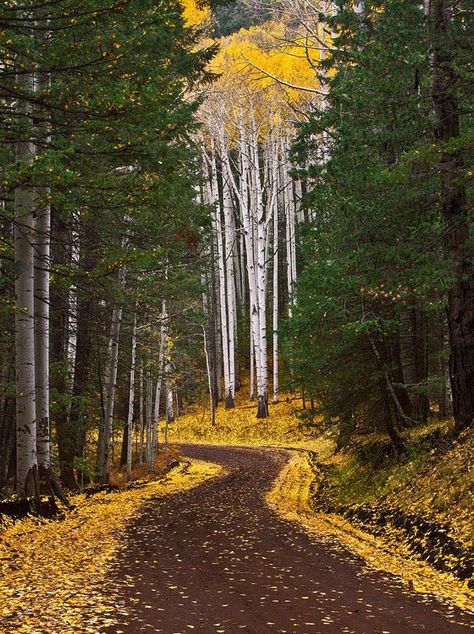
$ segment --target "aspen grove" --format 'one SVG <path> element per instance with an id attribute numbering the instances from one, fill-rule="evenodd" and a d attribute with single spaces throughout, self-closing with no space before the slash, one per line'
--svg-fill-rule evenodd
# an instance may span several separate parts
<path id="1" fill-rule="evenodd" d="M 122 470 L 128 480 L 146 470 L 154 474 L 183 413 L 201 403 L 210 428 L 216 427 L 217 408 L 234 409 L 239 391 L 249 399 L 258 424 L 271 431 L 273 404 L 301 396 L 300 421 L 309 434 L 322 422 L 335 430 L 341 448 L 356 434 L 375 430 L 386 435 L 396 456 L 406 455 L 405 432 L 437 417 L 454 420 L 454 436 L 472 429 L 474 417 L 474 300 L 472 258 L 472 12 L 467 1 L 318 2 L 314 0 L 238 0 L 228 4 L 170 0 L 73 0 L 12 2 L 0 8 L 1 298 L 0 435 L 0 488 L 19 497 L 65 496 L 64 492 L 98 483 L 109 485 L 112 473 Z"/>

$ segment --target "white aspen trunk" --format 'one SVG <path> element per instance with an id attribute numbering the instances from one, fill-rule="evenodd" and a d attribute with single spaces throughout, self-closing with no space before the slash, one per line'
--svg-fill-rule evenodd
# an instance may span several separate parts
<path id="1" fill-rule="evenodd" d="M 16 401 L 16 492 L 21 497 L 29 496 L 37 493 L 36 402 L 35 395 L 34 291 L 34 254 L 33 247 L 35 194 L 29 185 L 17 184 L 15 191 L 14 209 L 15 229 L 15 297 L 16 301 L 15 322 Z M 32 164 L 34 157 L 35 147 L 27 127 L 21 127 L 31 114 L 31 108 L 23 102 L 20 96 L 18 108 L 20 130 L 16 148 L 16 161 L 25 164 Z M 20 61 L 16 81 L 19 91 L 32 94 L 34 90 L 34 78 L 32 74 L 24 72 L 24 67 L 20 70 Z"/>
<path id="2" fill-rule="evenodd" d="M 279 230 L 278 219 L 278 190 L 279 186 L 278 177 L 278 161 L 277 150 L 276 147 L 274 151 L 273 170 L 273 203 L 274 207 L 273 212 L 273 280 L 272 317 L 273 339 L 273 403 L 279 402 L 279 370 L 278 325 L 278 312 L 279 290 L 278 286 L 279 278 L 279 247 L 278 234 Z"/>
<path id="3" fill-rule="evenodd" d="M 212 154 L 211 177 L 214 208 L 214 223 L 217 241 L 218 259 L 219 292 L 220 300 L 220 308 L 222 343 L 222 357 L 224 380 L 224 387 L 227 403 L 227 397 L 232 391 L 230 384 L 229 345 L 229 337 L 228 316 L 226 303 L 225 262 L 225 257 L 222 230 L 221 214 L 220 209 L 218 187 L 216 158 L 214 147 Z"/>
<path id="4" fill-rule="evenodd" d="M 49 276 L 50 258 L 50 204 L 46 203 L 41 205 L 36 214 L 35 233 L 35 268 L 34 272 L 35 300 L 35 375 L 37 434 L 36 442 L 37 448 L 37 461 L 41 477 L 47 478 L 51 468 L 49 412 L 49 296 L 50 280 Z"/>
<path id="5" fill-rule="evenodd" d="M 250 329 L 250 337 L 249 335 L 250 347 L 249 353 L 250 359 L 250 392 L 249 396 L 250 400 L 255 400 L 255 356 L 254 343 L 253 338 L 252 329 Z"/>
<path id="6" fill-rule="evenodd" d="M 144 442 L 145 420 L 145 408 L 144 404 L 145 396 L 144 373 L 143 362 L 141 362 L 140 367 L 140 387 L 139 410 L 139 464 L 143 464 L 144 458 Z"/>
<path id="7" fill-rule="evenodd" d="M 217 394 L 217 399 L 220 403 L 223 399 L 223 370 L 222 347 L 222 332 L 220 327 L 221 323 L 220 318 L 220 305 L 218 301 L 216 308 L 216 329 L 215 336 L 216 354 Z M 219 290 L 217 287 L 216 294 L 219 298 Z"/>
<path id="8" fill-rule="evenodd" d="M 150 366 L 150 356 L 148 352 L 148 361 L 146 373 L 146 399 L 145 401 L 146 405 L 145 409 L 146 427 L 146 436 L 145 449 L 146 463 L 150 469 L 152 465 L 153 453 L 153 442 L 152 435 L 153 423 L 152 419 L 153 415 L 153 383 Z"/>
<path id="9" fill-rule="evenodd" d="M 49 355 L 50 339 L 49 332 L 50 318 L 49 314 L 50 296 L 50 257 L 51 207 L 48 199 L 49 193 L 49 188 L 44 188 L 37 192 L 36 201 L 37 205 L 35 222 L 34 257 L 34 271 L 35 349 L 35 381 L 36 403 L 36 435 L 37 461 L 41 480 L 48 481 L 50 477 L 51 467 L 51 451 L 49 405 Z M 45 130 L 47 143 L 49 140 L 48 123 L 46 123 Z M 41 148 L 38 144 L 36 148 L 36 155 L 41 154 Z M 37 81 L 36 89 L 41 90 L 41 82 Z"/>
<path id="10" fill-rule="evenodd" d="M 112 315 L 112 320 L 109 339 L 109 354 L 106 375 L 107 379 L 105 405 L 105 415 L 100 460 L 100 478 L 102 483 L 109 483 L 111 461 L 112 445 L 112 436 L 115 398 L 118 364 L 119 342 L 122 314 L 122 306 L 114 308 Z M 123 267 L 119 273 L 119 285 L 123 288 L 125 281 L 125 270 Z"/>
<path id="11" fill-rule="evenodd" d="M 224 221 L 225 247 L 226 290 L 227 318 L 228 350 L 228 362 L 229 366 L 228 377 L 228 383 L 226 386 L 226 398 L 225 405 L 226 409 L 234 408 L 235 386 L 235 343 L 236 321 L 237 316 L 236 309 L 236 302 L 234 268 L 234 257 L 233 253 L 234 249 L 235 235 L 233 229 L 234 224 L 233 219 L 233 210 L 230 187 L 230 181 L 231 175 L 227 152 L 223 141 L 221 138 L 221 154 L 223 165 L 223 199 Z"/>
<path id="12" fill-rule="evenodd" d="M 164 362 L 166 322 L 167 317 L 166 306 L 166 301 L 164 299 L 162 304 L 160 334 L 160 343 L 158 363 L 158 377 L 156 385 L 154 408 L 153 444 L 153 451 L 155 458 L 158 450 L 158 439 L 159 417 L 160 406 L 162 386 L 163 378 Z"/>
<path id="13" fill-rule="evenodd" d="M 218 270 L 216 270 L 215 262 L 213 258 L 212 262 L 211 277 L 214 317 L 213 321 L 214 323 L 214 346 L 216 361 L 215 367 L 216 377 L 216 398 L 217 402 L 222 401 L 223 397 L 222 389 L 223 375 L 222 346 L 221 318 L 220 303 L 220 290 L 218 278 Z M 215 241 L 213 236 L 213 254 L 215 254 L 216 245 L 214 243 Z M 212 201 L 212 196 L 210 196 L 209 201 Z"/>
<path id="14" fill-rule="evenodd" d="M 137 338 L 136 334 L 137 330 L 137 318 L 135 313 L 133 321 L 131 351 L 131 360 L 129 380 L 129 399 L 128 404 L 127 427 L 126 463 L 127 475 L 128 479 L 132 480 L 132 447 L 133 425 L 133 419 L 135 396 L 135 383 L 136 361 L 136 352 Z"/>
<path id="15" fill-rule="evenodd" d="M 67 354 L 69 369 L 69 383 L 72 388 L 74 380 L 74 373 L 76 353 L 77 337 L 77 287 L 74 283 L 69 289 L 68 298 L 68 329 Z M 75 219 L 71 235 L 72 244 L 71 247 L 71 269 L 77 270 L 80 258 L 80 250 L 79 233 L 77 229 L 76 223 L 79 219 Z"/>
<path id="16" fill-rule="evenodd" d="M 168 360 L 165 366 L 166 380 L 166 407 L 165 430 L 165 459 L 167 463 L 168 457 L 168 438 L 169 424 L 174 422 L 174 409 L 173 388 L 171 380 L 171 376 L 172 368 L 171 364 Z"/>
<path id="17" fill-rule="evenodd" d="M 51 207 L 49 200 L 50 188 L 41 188 L 36 191 L 36 204 L 34 259 L 34 267 L 35 355 L 36 437 L 37 459 L 40 480 L 49 487 L 51 480 L 51 445 L 50 430 L 49 373 L 50 319 L 49 311 L 50 299 L 50 281 Z M 49 112 L 42 112 L 42 120 L 38 125 L 45 146 L 49 146 L 51 139 L 50 121 Z M 50 75 L 35 77 L 34 86 L 35 92 L 40 93 L 45 88 L 50 89 L 51 81 Z M 42 152 L 41 143 L 36 144 L 35 153 L 38 157 Z M 45 37 L 49 41 L 49 33 Z"/>
<path id="18" fill-rule="evenodd" d="M 257 294 L 258 316 L 258 333 L 256 341 L 256 356 L 260 356 L 260 378 L 257 374 L 257 387 L 258 397 L 257 418 L 264 418 L 268 417 L 268 377 L 267 354 L 266 317 L 266 247 L 267 229 L 260 170 L 258 139 L 255 123 L 253 123 L 252 138 L 252 144 L 255 190 L 256 204 L 257 230 Z"/>
<path id="19" fill-rule="evenodd" d="M 241 287 L 241 312 L 243 318 L 246 314 L 246 301 L 245 299 L 246 295 L 245 272 L 246 267 L 245 262 L 245 255 L 244 236 L 242 228 L 239 228 L 239 258 L 240 256 L 239 268 L 241 279 L 240 283 Z"/>
<path id="20" fill-rule="evenodd" d="M 166 422 L 170 423 L 174 422 L 174 408 L 173 389 L 171 381 L 169 378 L 167 378 L 166 391 Z M 166 372 L 168 377 L 172 373 L 172 369 L 171 364 L 167 364 Z"/>
<path id="21" fill-rule="evenodd" d="M 285 215 L 286 227 L 286 243 L 287 265 L 288 301 L 288 313 L 291 318 L 292 310 L 295 301 L 296 281 L 296 235 L 295 212 L 295 205 L 292 180 L 288 173 L 289 167 L 286 159 L 288 150 L 286 142 L 282 143 L 282 172 L 284 187 Z"/>
<path id="22" fill-rule="evenodd" d="M 150 359 L 148 357 L 148 366 L 146 374 L 146 462 L 149 468 L 151 469 L 153 465 L 153 439 L 152 435 L 153 425 L 153 384 L 151 370 L 149 366 Z"/>
<path id="23" fill-rule="evenodd" d="M 288 190 L 289 198 L 290 224 L 291 259 L 291 268 L 292 290 L 292 302 L 294 306 L 296 299 L 296 285 L 297 281 L 296 262 L 296 212 L 292 178 L 290 178 Z"/>
<path id="24" fill-rule="evenodd" d="M 203 344 L 206 363 L 206 368 L 207 374 L 209 395 L 210 411 L 210 420 L 211 426 L 215 426 L 215 401 L 213 391 L 212 379 L 208 348 L 206 330 L 204 326 L 202 326 L 203 338 Z"/>
<path id="25" fill-rule="evenodd" d="M 255 256 L 253 221 L 251 213 L 255 206 L 251 201 L 249 183 L 251 177 L 250 170 L 250 159 L 249 154 L 250 148 L 247 140 L 245 128 L 241 121 L 239 128 L 240 132 L 240 158 L 241 164 L 240 185 L 238 191 L 242 219 L 242 228 L 245 244 L 245 252 L 247 268 L 247 277 L 249 293 L 250 344 L 250 367 L 251 373 L 250 398 L 254 398 L 254 391 L 255 373 L 257 377 L 257 386 L 260 382 L 261 370 L 261 358 L 257 351 L 257 343 L 259 335 L 259 311 L 257 293 L 257 280 Z"/>
<path id="26" fill-rule="evenodd" d="M 152 440 L 152 448 L 154 459 L 155 461 L 157 456 L 158 451 L 159 437 L 159 415 L 161 396 L 162 381 L 161 376 L 160 372 L 156 382 L 154 394 L 153 413 Z"/>

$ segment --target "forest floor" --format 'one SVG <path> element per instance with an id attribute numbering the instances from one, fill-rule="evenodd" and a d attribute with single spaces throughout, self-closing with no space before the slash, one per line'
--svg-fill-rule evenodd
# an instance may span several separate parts
<path id="1" fill-rule="evenodd" d="M 422 427 L 406 431 L 407 456 L 401 461 L 394 456 L 387 439 L 380 434 L 372 433 L 354 437 L 343 451 L 337 451 L 335 429 L 325 427 L 323 422 L 313 427 L 307 427 L 297 415 L 302 403 L 291 394 L 282 395 L 280 403 L 270 406 L 270 419 L 262 421 L 255 418 L 255 404 L 248 401 L 242 389 L 232 410 L 218 409 L 215 427 L 210 426 L 208 413 L 198 408 L 189 411 L 175 422 L 169 431 L 169 440 L 179 443 L 283 447 L 294 450 L 292 459 L 281 476 L 288 504 L 285 511 L 300 522 L 336 537 L 373 567 L 398 575 L 407 586 L 421 593 L 433 593 L 462 608 L 474 606 L 474 511 L 473 498 L 474 476 L 474 439 L 471 434 L 453 442 L 449 435 L 449 422 L 435 420 Z"/>
<path id="2" fill-rule="evenodd" d="M 111 574 L 111 586 L 120 606 L 119 622 L 104 629 L 110 634 L 152 632 L 179 634 L 194 631 L 204 634 L 270 633 L 293 634 L 385 634 L 416 633 L 459 634 L 471 631 L 474 617 L 427 594 L 416 593 L 406 588 L 397 576 L 367 567 L 362 559 L 329 532 L 307 530 L 288 516 L 281 504 L 295 510 L 307 496 L 301 488 L 294 499 L 288 500 L 286 488 L 291 462 L 285 450 L 194 445 L 181 447 L 185 455 L 222 464 L 228 473 L 188 491 L 162 499 L 152 498 L 130 522 Z M 270 488 L 270 505 L 264 502 Z"/>
<path id="3" fill-rule="evenodd" d="M 302 404 L 289 394 L 271 408 L 271 417 L 263 422 L 255 420 L 255 406 L 241 395 L 234 410 L 219 409 L 216 426 L 210 427 L 206 412 L 191 410 L 169 428 L 169 438 L 190 461 L 181 457 L 179 466 L 155 480 L 139 481 L 118 491 L 78 495 L 73 498 L 74 510 L 52 521 L 31 517 L 0 527 L 0 633 L 5 634 L 125 634 L 154 631 L 164 634 L 182 634 L 193 630 L 203 634 L 270 633 L 393 634 L 417 632 L 460 634 L 474 624 L 474 590 L 470 584 L 472 573 L 472 482 L 473 438 L 465 437 L 454 444 L 447 434 L 448 423 L 432 422 L 425 428 L 406 433 L 408 456 L 401 462 L 393 458 L 383 437 L 372 433 L 353 440 L 344 451 L 336 451 L 334 429 L 304 426 L 296 413 Z M 423 532 L 425 519 L 435 532 L 435 540 Z M 122 485 L 121 472 L 114 473 L 114 484 Z M 426 561 L 426 552 L 436 554 L 434 560 Z M 402 528 L 396 522 L 402 514 Z"/>
<path id="4" fill-rule="evenodd" d="M 115 553 L 122 543 L 126 524 L 149 498 L 158 500 L 171 494 L 191 488 L 222 472 L 219 466 L 197 461 L 182 463 L 163 477 L 151 481 L 134 482 L 132 487 L 116 492 L 99 492 L 92 495 L 81 494 L 70 498 L 74 508 L 62 517 L 50 521 L 32 516 L 0 527 L 0 633 L 8 634 L 95 634 L 104 623 L 116 621 L 117 602 L 107 583 L 109 569 Z"/>

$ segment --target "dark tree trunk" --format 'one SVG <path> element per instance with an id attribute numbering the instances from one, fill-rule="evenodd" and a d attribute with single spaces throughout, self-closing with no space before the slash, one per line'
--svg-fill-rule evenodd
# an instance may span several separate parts
<path id="1" fill-rule="evenodd" d="M 416 421 L 425 422 L 429 415 L 429 400 L 424 391 L 428 375 L 425 317 L 423 311 L 420 307 L 411 305 L 401 317 L 400 348 L 400 362 L 401 368 L 400 381 L 407 387 L 410 404 L 411 415 Z"/>
<path id="2" fill-rule="evenodd" d="M 230 389 L 229 387 L 229 390 L 226 396 L 225 405 L 225 409 L 233 409 L 235 406 L 234 398 Z"/>
<path id="3" fill-rule="evenodd" d="M 450 349 L 450 361 L 449 365 L 455 423 L 455 431 L 459 432 L 473 425 L 474 417 L 474 275 L 471 249 L 469 245 L 469 227 L 465 188 L 462 181 L 462 173 L 464 166 L 462 150 L 443 151 L 441 160 L 442 192 L 442 217 L 444 222 L 446 247 L 453 269 L 453 283 L 449 292 L 447 309 Z M 443 146 L 459 136 L 460 132 L 456 74 L 454 68 L 453 49 L 455 43 L 450 36 L 448 10 L 445 0 L 431 0 L 430 6 L 429 25 L 431 44 L 432 92 L 436 121 L 436 137 Z"/>
<path id="4" fill-rule="evenodd" d="M 91 324 L 93 317 L 93 310 L 90 303 L 87 298 L 83 296 L 78 302 L 77 325 L 78 332 L 77 337 L 74 376 L 72 391 L 72 397 L 70 415 L 70 431 L 72 436 L 74 457 L 82 458 L 85 446 L 87 426 L 87 410 L 86 406 L 87 388 L 90 378 L 91 356 L 92 347 Z"/>
<path id="5" fill-rule="evenodd" d="M 122 441 L 121 445 L 120 464 L 121 466 L 125 466 L 127 462 L 127 454 L 128 432 L 128 427 L 129 426 L 125 425 L 123 431 Z"/>
<path id="6" fill-rule="evenodd" d="M 2 411 L 2 415 L 0 423 L 0 490 L 6 486 L 10 478 L 15 475 L 10 466 L 16 462 L 15 455 L 16 450 L 15 433 L 16 428 L 15 423 L 15 401 L 13 397 L 7 396 L 4 400 Z"/>
<path id="7" fill-rule="evenodd" d="M 397 455 L 403 455 L 405 451 L 405 447 L 403 439 L 396 428 L 392 411 L 390 394 L 385 381 L 382 379 L 380 382 L 381 397 L 382 403 L 383 421 L 385 430 L 390 439 L 390 440 Z"/>
<path id="8" fill-rule="evenodd" d="M 449 373 L 446 354 L 447 347 L 446 328 L 445 320 L 441 320 L 439 326 L 438 333 L 436 341 L 437 345 L 436 350 L 436 358 L 437 372 L 439 380 L 439 385 L 436 398 L 438 406 L 439 414 L 439 419 L 446 419 L 451 414 L 450 391 L 447 382 L 449 378 Z"/>
<path id="9" fill-rule="evenodd" d="M 264 396 L 260 395 L 258 396 L 257 411 L 257 419 L 261 419 L 268 418 L 269 413 L 268 408 L 268 398 L 265 394 Z"/>
<path id="10" fill-rule="evenodd" d="M 74 471 L 75 442 L 69 423 L 68 400 L 71 394 L 68 394 L 67 365 L 68 296 L 69 287 L 67 280 L 58 275 L 56 283 L 51 284 L 51 304 L 50 308 L 51 318 L 51 385 L 57 394 L 53 423 L 55 424 L 61 481 L 64 487 L 72 490 L 77 486 Z M 57 211 L 52 216 L 52 230 L 57 239 L 52 249 L 53 265 L 67 266 L 70 261 L 70 234 L 66 223 Z"/>

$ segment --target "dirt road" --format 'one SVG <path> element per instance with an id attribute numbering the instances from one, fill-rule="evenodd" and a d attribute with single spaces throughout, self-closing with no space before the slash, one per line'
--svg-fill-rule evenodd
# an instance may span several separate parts
<path id="1" fill-rule="evenodd" d="M 150 501 L 129 525 L 125 537 L 125 542 L 113 571 L 124 611 L 120 625 L 106 630 L 111 633 L 160 632 L 164 634 L 185 634 L 192 631 L 204 634 L 272 634 L 405 634 L 418 633 L 441 634 L 468 634 L 474 622 L 469 616 L 448 608 L 428 597 L 402 590 L 400 583 L 388 574 L 364 570 L 363 562 L 339 545 L 334 545 L 307 533 L 298 525 L 282 520 L 265 505 L 264 495 L 288 457 L 285 452 L 248 449 L 189 446 L 182 451 L 190 456 L 224 464 L 230 473 L 184 493 Z"/>

